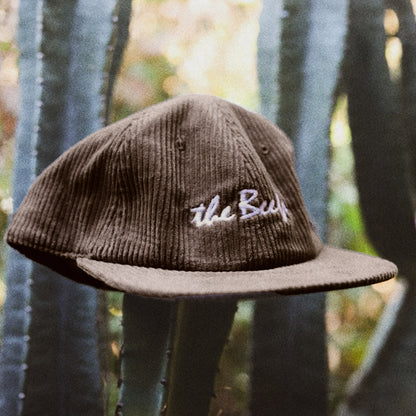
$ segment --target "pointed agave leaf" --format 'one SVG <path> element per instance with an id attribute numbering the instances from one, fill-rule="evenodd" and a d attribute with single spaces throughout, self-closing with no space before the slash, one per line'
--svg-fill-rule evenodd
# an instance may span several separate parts
<path id="1" fill-rule="evenodd" d="M 321 238 L 325 238 L 326 218 L 329 128 L 333 103 L 333 97 L 343 53 L 343 48 L 347 22 L 347 1 L 303 1 L 287 0 L 282 13 L 280 4 L 265 2 L 262 14 L 266 16 L 279 15 L 281 19 L 274 24 L 280 25 L 281 41 L 275 41 L 276 29 L 270 30 L 271 25 L 261 26 L 259 41 L 271 37 L 271 43 L 280 49 L 274 50 L 275 58 L 271 62 L 278 61 L 278 97 L 273 100 L 267 95 L 261 111 L 268 116 L 275 113 L 277 118 L 272 120 L 285 130 L 294 141 L 297 172 L 307 208 L 319 230 Z M 253 362 L 251 410 L 253 415 L 300 414 L 325 414 L 327 405 L 327 369 L 325 323 L 325 295 L 320 294 L 262 300 L 256 302 L 253 333 Z M 259 68 L 266 56 L 259 45 Z M 279 7 L 279 12 L 272 9 Z M 269 87 L 264 85 L 263 90 Z"/>
<path id="2" fill-rule="evenodd" d="M 73 412 L 77 414 L 99 414 L 102 408 L 101 389 L 96 353 L 97 349 L 95 335 L 96 294 L 92 289 L 75 285 L 46 268 L 33 263 L 31 295 L 32 320 L 29 328 L 30 346 L 28 351 L 22 415 L 42 415 L 62 414 Z M 36 174 L 40 173 L 45 167 L 58 157 L 64 148 L 65 138 L 67 131 L 65 123 L 68 116 L 73 110 L 73 103 L 67 98 L 71 96 L 71 76 L 72 58 L 71 40 L 72 24 L 76 21 L 77 1 L 69 1 L 63 4 L 44 0 L 42 4 L 42 20 L 39 26 L 41 41 L 38 56 L 41 60 L 41 72 L 42 82 L 40 99 L 37 105 L 39 109 L 39 135 L 36 151 Z"/>
<path id="3" fill-rule="evenodd" d="M 294 137 L 296 169 L 306 206 L 317 228 L 321 238 L 325 240 L 327 224 L 327 206 L 329 159 L 329 133 L 334 101 L 334 95 L 340 71 L 340 67 L 344 53 L 344 45 L 347 29 L 348 0 L 325 0 L 323 1 L 314 1 L 311 6 L 310 17 L 310 28 L 307 38 L 306 52 L 303 73 L 303 84 L 297 129 Z"/>
<path id="4" fill-rule="evenodd" d="M 283 0 L 283 11 L 280 15 L 280 21 L 275 23 L 281 26 L 281 30 L 280 48 L 275 52 L 279 61 L 278 84 L 278 110 L 275 121 L 291 139 L 295 141 L 299 123 L 304 78 L 305 62 L 308 44 L 307 40 L 310 27 L 310 13 L 313 0 Z"/>

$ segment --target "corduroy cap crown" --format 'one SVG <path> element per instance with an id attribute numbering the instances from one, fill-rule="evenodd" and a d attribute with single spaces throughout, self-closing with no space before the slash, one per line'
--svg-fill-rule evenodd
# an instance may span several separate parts
<path id="1" fill-rule="evenodd" d="M 260 115 L 224 100 L 208 95 L 185 95 L 150 107 L 94 133 L 71 148 L 45 170 L 34 183 L 14 217 L 6 237 L 9 244 L 30 258 L 41 263 L 78 282 L 147 296 L 168 297 L 210 295 L 256 296 L 271 293 L 298 293 L 347 287 L 378 282 L 393 277 L 397 271 L 395 265 L 385 260 L 345 250 L 324 246 L 314 231 L 304 204 L 294 169 L 293 149 L 290 141 L 277 127 Z"/>

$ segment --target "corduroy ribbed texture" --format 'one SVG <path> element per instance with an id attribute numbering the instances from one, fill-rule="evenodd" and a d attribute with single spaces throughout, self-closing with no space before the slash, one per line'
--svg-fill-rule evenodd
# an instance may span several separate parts
<path id="1" fill-rule="evenodd" d="M 209 96 L 186 96 L 154 106 L 90 136 L 61 157 L 42 174 L 32 188 L 15 217 L 7 238 L 10 243 L 73 258 L 80 255 L 118 263 L 182 270 L 234 270 L 263 269 L 301 262 L 315 257 L 319 251 L 300 193 L 293 167 L 293 154 L 290 142 L 275 126 L 264 121 L 252 132 L 258 136 L 249 138 L 229 103 Z M 241 190 L 258 190 L 258 196 L 251 204 L 258 206 L 264 201 L 274 201 L 276 192 L 288 208 L 288 221 L 284 222 L 280 213 L 254 216 L 240 221 L 238 204 Z M 220 198 L 216 216 L 228 205 L 236 216 L 234 220 L 215 223 L 198 227 L 193 224 L 191 209 L 203 203 L 206 208 L 217 194 Z M 252 145 L 262 146 L 275 170 L 273 180 Z M 245 110 L 245 117 L 250 120 L 261 116 Z M 268 140 L 274 140 L 266 145 L 260 142 Z"/>
<path id="2" fill-rule="evenodd" d="M 294 169 L 293 150 L 290 141 L 279 129 L 260 115 L 218 98 L 204 95 L 185 95 L 150 107 L 91 135 L 67 151 L 41 174 L 31 188 L 16 214 L 7 233 L 7 242 L 31 258 L 45 264 L 72 279 L 96 286 L 104 286 L 76 266 L 76 258 L 86 258 L 112 263 L 171 270 L 196 271 L 231 271 L 272 269 L 316 259 L 323 246 L 313 229 L 305 208 Z"/>

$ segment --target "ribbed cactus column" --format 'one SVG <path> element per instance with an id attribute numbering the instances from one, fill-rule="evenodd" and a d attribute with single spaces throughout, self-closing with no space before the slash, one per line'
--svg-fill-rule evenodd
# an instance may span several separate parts
<path id="1" fill-rule="evenodd" d="M 32 263 L 15 250 L 9 249 L 7 255 L 6 281 L 7 285 L 7 295 L 4 307 L 4 318 L 2 336 L 2 348 L 0 354 L 0 413 L 12 416 L 19 415 L 22 407 L 21 396 L 25 374 L 30 311 L 29 302 L 30 290 L 28 284 L 32 269 Z M 33 0 L 21 0 L 19 12 L 19 19 L 18 42 L 20 53 L 19 63 L 20 107 L 19 111 L 22 115 L 19 119 L 16 135 L 14 174 L 13 179 L 13 198 L 15 207 L 19 205 L 33 180 L 35 173 L 35 159 L 32 153 L 35 145 L 39 111 L 35 105 L 40 89 L 38 81 L 40 70 L 39 62 L 36 58 L 39 46 L 39 38 L 36 34 L 38 22 L 40 18 L 40 2 Z"/>
<path id="2" fill-rule="evenodd" d="M 385 56 L 386 35 L 384 25 L 385 2 L 380 0 L 352 0 L 350 8 L 350 23 L 348 39 L 348 50 L 344 74 L 348 96 L 348 110 L 355 161 L 355 169 L 361 209 L 367 233 L 378 252 L 398 265 L 400 275 L 406 278 L 407 283 L 391 301 L 385 311 L 370 345 L 365 361 L 352 380 L 346 401 L 339 410 L 340 415 L 366 415 L 382 414 L 386 416 L 415 414 L 416 399 L 416 299 L 415 272 L 416 232 L 415 228 L 412 183 L 414 184 L 414 146 L 416 110 L 416 63 L 415 59 L 416 37 L 416 24 L 411 2 L 403 0 L 386 2 L 397 11 L 400 24 L 399 36 L 402 41 L 403 53 L 401 64 L 402 77 L 398 82 L 391 79 Z"/>
<path id="3" fill-rule="evenodd" d="M 17 153 L 15 173 L 15 209 L 17 208 L 31 181 L 64 150 L 101 126 L 103 99 L 104 88 L 103 77 L 107 59 L 107 49 L 113 38 L 114 21 L 113 16 L 117 6 L 116 0 L 102 1 L 73 0 L 65 2 L 22 0 L 20 5 L 19 46 L 21 52 L 20 69 L 21 108 L 17 138 Z M 3 334 L 2 364 L 0 372 L 0 413 L 10 416 L 27 415 L 102 415 L 104 403 L 97 356 L 96 319 L 97 296 L 93 289 L 77 285 L 36 264 L 24 260 L 11 251 L 8 260 L 8 287 Z"/>
<path id="4" fill-rule="evenodd" d="M 123 301 L 123 343 L 121 351 L 121 386 L 119 402 L 115 414 L 125 416 L 159 416 L 162 404 L 163 390 L 162 380 L 165 376 L 168 351 L 169 332 L 171 315 L 174 311 L 174 302 L 165 300 L 151 299 L 125 294 Z"/>
<path id="5" fill-rule="evenodd" d="M 204 416 L 208 415 L 211 400 L 215 396 L 214 383 L 218 368 L 220 357 L 229 334 L 237 307 L 236 300 L 217 300 L 208 298 L 199 300 L 183 300 L 179 302 L 173 337 L 173 343 L 166 386 L 167 390 L 166 401 L 162 412 L 163 416 Z"/>
<path id="6" fill-rule="evenodd" d="M 258 46 L 258 62 L 262 112 L 285 131 L 293 139 L 297 172 L 307 208 L 319 231 L 321 238 L 325 238 L 326 220 L 329 130 L 333 101 L 333 97 L 343 53 L 344 37 L 347 25 L 347 1 L 306 1 L 290 0 L 274 2 L 266 0 L 263 5 Z M 327 368 L 325 322 L 325 296 L 321 294 L 285 297 L 256 301 L 253 334 L 253 357 L 251 410 L 253 416 L 274 416 L 278 414 L 291 414 L 325 415 L 327 406 Z"/>
<path id="7" fill-rule="evenodd" d="M 211 400 L 215 395 L 213 389 L 221 354 L 229 334 L 237 307 L 235 300 L 216 300 L 212 298 L 196 300 L 165 301 L 156 299 L 148 299 L 125 294 L 123 305 L 123 345 L 121 357 L 122 373 L 122 381 L 119 402 L 115 414 L 122 416 L 204 416 L 208 415 Z"/>
<path id="8" fill-rule="evenodd" d="M 405 274 L 413 272 L 414 260 L 409 255 L 416 247 L 416 234 L 414 224 L 414 217 L 407 169 L 409 160 L 407 135 L 409 134 L 407 125 L 402 124 L 400 96 L 408 93 L 407 89 L 401 93 L 400 85 L 396 85 L 391 81 L 385 56 L 384 1 L 352 1 L 350 11 L 351 21 L 349 30 L 347 63 L 344 75 L 346 81 L 348 97 L 348 111 L 355 162 L 356 177 L 362 211 L 367 233 L 378 252 L 382 255 L 401 265 L 401 272 Z"/>

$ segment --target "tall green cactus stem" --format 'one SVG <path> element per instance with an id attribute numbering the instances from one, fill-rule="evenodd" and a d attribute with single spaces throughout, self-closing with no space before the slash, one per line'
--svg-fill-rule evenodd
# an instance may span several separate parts
<path id="1" fill-rule="evenodd" d="M 113 14 L 114 29 L 111 42 L 108 46 L 108 52 L 109 58 L 107 61 L 103 87 L 103 93 L 105 96 L 105 105 L 103 108 L 103 120 L 105 124 L 108 124 L 110 120 L 110 113 L 112 101 L 113 90 L 117 75 L 121 65 L 123 53 L 126 46 L 129 34 L 129 26 L 132 7 L 131 0 L 123 0 L 118 2 Z"/>
<path id="2" fill-rule="evenodd" d="M 29 329 L 30 345 L 27 361 L 28 368 L 25 381 L 23 415 L 76 413 L 97 415 L 102 412 L 101 389 L 99 374 L 95 333 L 96 293 L 92 289 L 79 286 L 60 277 L 42 266 L 33 264 L 33 282 L 31 295 L 32 321 Z M 86 127 L 89 131 L 90 125 L 85 126 L 85 118 L 89 123 L 88 112 L 78 116 L 77 111 L 80 105 L 76 81 L 72 77 L 75 65 L 72 56 L 76 42 L 72 37 L 72 24 L 77 21 L 77 1 L 71 1 L 61 4 L 45 0 L 42 5 L 41 44 L 38 56 L 42 61 L 42 88 L 38 104 L 40 108 L 39 135 L 36 173 L 38 174 L 66 148 L 73 144 L 72 137 L 84 137 L 79 130 Z M 80 24 L 78 30 L 82 31 L 84 25 Z"/>
<path id="3" fill-rule="evenodd" d="M 159 416 L 161 407 L 163 392 L 163 386 L 161 382 L 164 376 L 166 368 L 170 321 L 170 317 L 174 305 L 172 301 L 142 298 L 125 293 L 123 301 L 123 343 L 121 351 L 121 371 L 122 381 L 117 413 L 124 416 Z"/>
<path id="4" fill-rule="evenodd" d="M 2 348 L 0 354 L 0 414 L 14 416 L 20 414 L 22 406 L 21 394 L 23 387 L 26 366 L 25 361 L 27 353 L 28 330 L 30 318 L 30 312 L 29 301 L 30 291 L 28 283 L 32 270 L 32 263 L 15 250 L 9 249 L 7 255 L 6 283 L 8 288 L 6 300 L 4 306 L 4 318 L 2 332 Z M 40 86 L 38 82 L 40 69 L 39 62 L 36 58 L 40 39 L 36 35 L 38 22 L 40 14 L 40 2 L 35 0 L 21 0 L 19 11 L 18 45 L 20 50 L 19 69 L 20 88 L 21 96 L 19 113 L 22 115 L 19 119 L 16 135 L 15 156 L 15 166 L 13 180 L 13 198 L 15 207 L 21 203 L 35 175 L 35 159 L 32 154 L 37 139 L 36 128 L 38 121 L 39 112 L 35 104 L 39 92 Z"/>
<path id="5" fill-rule="evenodd" d="M 348 110 L 355 161 L 355 171 L 362 212 L 367 232 L 377 251 L 383 256 L 397 263 L 403 275 L 412 275 L 415 262 L 409 254 L 416 252 L 416 235 L 413 210 L 409 188 L 406 154 L 406 140 L 402 132 L 408 128 L 401 124 L 398 88 L 391 82 L 385 55 L 385 44 L 386 38 L 383 25 L 384 13 L 384 1 L 368 0 L 366 1 L 355 1 L 351 3 L 347 64 L 344 72 L 348 95 Z"/>
<path id="6" fill-rule="evenodd" d="M 338 410 L 337 416 L 371 416 L 379 414 L 385 416 L 414 415 L 416 403 L 416 361 L 415 357 L 416 341 L 416 322 L 414 318 L 416 311 L 416 290 L 415 285 L 408 285 L 404 284 L 394 295 L 388 304 L 371 342 L 365 360 L 360 368 L 350 381 L 347 397 Z"/>
<path id="7" fill-rule="evenodd" d="M 169 378 L 167 382 L 167 401 L 163 416 L 204 416 L 208 415 L 211 398 L 215 397 L 214 388 L 214 383 L 221 354 L 230 332 L 237 306 L 236 301 L 230 300 L 200 299 L 202 300 L 180 300 L 178 306 L 173 345 L 169 367 Z"/>
<path id="8" fill-rule="evenodd" d="M 16 161 L 16 182 L 26 183 L 38 174 L 65 149 L 101 126 L 100 119 L 103 70 L 105 66 L 107 45 L 110 40 L 113 26 L 112 16 L 117 0 L 103 1 L 74 0 L 62 3 L 49 0 L 30 2 L 23 0 L 20 7 L 20 20 L 19 35 L 22 54 L 20 66 L 21 72 L 22 111 L 19 123 L 18 140 L 18 157 L 20 147 L 25 147 L 26 157 Z M 11 416 L 30 415 L 101 415 L 103 407 L 95 330 L 97 299 L 95 290 L 75 284 L 36 264 L 30 265 L 21 280 L 15 265 L 9 264 L 8 299 L 23 285 L 32 283 L 30 292 L 22 291 L 25 297 L 18 305 L 5 311 L 4 334 L 19 334 L 18 342 L 9 347 L 7 338 L 2 355 L 7 358 L 1 365 L 13 370 L 16 377 L 9 371 L 5 383 L 14 384 L 13 389 L 1 389 L 1 402 L 7 409 L 3 413 Z M 19 317 L 32 310 L 30 325 L 27 318 L 19 320 L 9 316 L 13 314 Z M 6 352 L 13 349 L 20 351 L 18 356 Z M 26 163 L 30 172 L 21 170 Z M 19 189 L 20 195 L 26 191 L 23 187 Z M 29 306 L 23 302 L 30 298 Z M 40 17 L 37 21 L 33 20 L 36 15 Z"/>
<path id="9" fill-rule="evenodd" d="M 299 1 L 301 0 L 282 0 L 283 5 L 283 9 L 279 17 L 279 21 L 274 23 L 281 27 L 280 32 L 281 33 L 280 46 L 275 52 L 279 61 L 279 70 L 276 81 L 278 84 L 277 112 L 274 116 L 274 122 L 278 122 L 280 126 L 293 141 L 299 127 L 299 121 L 304 80 L 305 62 L 307 50 L 307 40 L 309 35 L 310 23 L 310 14 L 313 0 Z M 267 13 L 267 9 L 263 9 L 263 13 Z M 267 7 L 275 7 L 272 4 Z"/>
<path id="10" fill-rule="evenodd" d="M 410 167 L 410 180 L 414 189 L 416 186 L 416 81 L 416 23 L 413 11 L 413 6 L 411 0 L 388 0 L 386 6 L 391 8 L 396 12 L 399 22 L 399 30 L 398 35 L 402 44 L 402 58 L 401 67 L 400 92 L 401 107 L 400 108 L 400 117 L 402 121 L 402 126 L 401 133 L 405 138 L 409 150 L 408 154 Z"/>
<path id="11" fill-rule="evenodd" d="M 280 91 L 278 81 L 280 65 L 280 57 L 278 52 L 280 49 L 282 25 L 277 23 L 286 13 L 283 8 L 283 0 L 264 0 L 259 22 L 260 28 L 257 41 L 258 53 L 257 67 L 259 86 L 261 113 L 272 122 L 276 122 L 278 112 Z"/>
<path id="12" fill-rule="evenodd" d="M 402 84 L 395 84 L 391 81 L 385 57 L 385 34 L 383 24 L 385 2 L 353 0 L 350 7 L 350 23 L 345 74 L 349 104 L 348 108 L 355 161 L 356 178 L 359 191 L 361 208 L 368 235 L 380 254 L 396 262 L 401 274 L 409 280 L 399 301 L 393 300 L 387 307 L 368 351 L 366 360 L 352 381 L 346 402 L 340 407 L 339 415 L 365 415 L 382 414 L 388 416 L 403 414 L 414 414 L 416 403 L 416 363 L 415 288 L 414 273 L 416 242 L 416 235 L 408 174 L 408 157 L 414 144 L 409 141 L 416 113 L 411 117 L 408 113 L 415 110 L 415 71 L 414 56 L 409 56 L 416 48 L 413 9 L 401 1 L 393 2 L 401 23 L 400 35 L 403 39 Z M 409 100 L 414 100 L 408 108 Z"/>
<path id="13" fill-rule="evenodd" d="M 264 62 L 270 62 L 270 42 L 274 43 L 278 72 L 274 76 L 278 96 L 274 100 L 267 96 L 261 110 L 287 132 L 294 141 L 297 172 L 307 208 L 319 231 L 321 238 L 325 240 L 329 133 L 329 128 L 333 104 L 333 97 L 343 53 L 343 47 L 347 24 L 347 1 L 302 1 L 288 0 L 282 5 L 278 2 L 265 2 L 260 24 L 259 49 L 260 76 L 265 70 Z M 253 364 L 251 409 L 253 415 L 300 414 L 325 414 L 327 406 L 327 370 L 325 324 L 325 295 L 319 294 L 261 300 L 256 302 L 253 333 Z M 279 16 L 280 31 L 273 28 L 268 20 L 271 15 Z M 275 35 L 279 33 L 281 37 L 278 42 Z M 271 85 L 263 85 L 263 91 Z"/>

